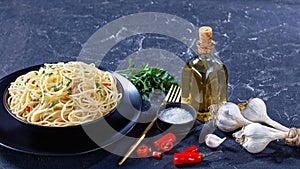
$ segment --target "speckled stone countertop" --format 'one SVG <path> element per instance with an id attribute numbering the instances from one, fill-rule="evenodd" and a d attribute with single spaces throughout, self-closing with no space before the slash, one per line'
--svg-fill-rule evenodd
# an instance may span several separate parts
<path id="1" fill-rule="evenodd" d="M 210 25 L 214 31 L 213 39 L 217 43 L 216 48 L 222 60 L 227 66 L 229 74 L 229 100 L 235 102 L 253 97 L 261 97 L 266 103 L 270 117 L 288 127 L 300 127 L 300 28 L 300 2 L 296 0 L 280 1 L 238 1 L 220 0 L 216 1 L 204 0 L 158 1 L 120 0 L 112 1 L 80 0 L 72 1 L 62 0 L 58 1 L 34 0 L 0 0 L 0 79 L 19 69 L 43 63 L 79 60 L 98 63 L 103 67 L 113 70 L 123 68 L 129 57 L 133 57 L 137 64 L 147 63 L 165 68 L 178 78 L 180 70 L 176 64 L 193 56 L 194 40 L 184 45 L 184 38 L 192 34 L 181 34 L 175 31 L 187 27 L 184 23 L 189 23 L 195 28 L 205 25 Z M 207 159 L 199 164 L 183 167 L 190 168 L 300 168 L 300 148 L 287 146 L 279 142 L 272 142 L 263 152 L 256 154 L 250 154 L 234 141 L 231 135 L 216 131 L 217 135 L 229 137 L 219 148 L 223 153 Z M 62 168 L 116 168 L 120 157 L 102 150 L 78 156 L 64 157 L 54 157 L 30 155 L 0 147 L 0 168 L 49 168 L 53 169 Z M 121 168 L 177 168 L 172 163 L 172 153 L 164 155 L 162 159 L 128 159 Z M 153 14 L 154 18 L 144 18 L 136 20 L 135 24 L 140 25 L 155 21 L 162 13 L 166 20 L 160 24 L 147 27 L 148 32 L 133 28 L 126 27 L 126 20 L 117 25 L 120 18 L 140 13 Z M 88 48 L 93 45 L 93 38 L 107 26 L 117 24 L 115 32 L 111 29 L 106 29 L 105 39 L 101 38 L 95 41 L 100 42 L 112 39 L 115 43 L 104 58 L 94 60 L 99 55 L 91 52 L 104 49 L 104 46 Z M 202 125 L 198 124 L 196 132 L 176 146 L 174 151 L 180 151 L 189 145 L 196 144 L 204 152 L 213 151 L 204 145 L 197 144 L 197 138 Z M 180 27 L 168 27 L 168 23 L 179 22 Z M 172 37 L 162 33 L 174 31 L 178 34 Z M 161 25 L 168 30 L 159 29 Z M 124 29 L 128 34 L 123 36 Z M 193 34 L 194 38 L 198 38 L 197 34 Z M 150 56 L 154 50 L 156 55 Z M 183 39 L 176 39 L 177 35 Z M 150 53 L 148 49 L 153 49 Z"/>

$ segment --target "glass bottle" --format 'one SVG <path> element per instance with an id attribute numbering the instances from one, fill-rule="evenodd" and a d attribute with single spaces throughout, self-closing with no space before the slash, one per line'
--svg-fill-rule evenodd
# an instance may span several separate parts
<path id="1" fill-rule="evenodd" d="M 228 93 L 228 75 L 226 67 L 222 62 L 214 48 L 214 44 L 212 40 L 212 27 L 204 26 L 199 29 L 199 36 L 200 40 L 197 44 L 198 50 L 198 54 L 187 61 L 185 66 L 182 72 L 182 102 L 190 105 L 194 107 L 198 112 L 197 119 L 202 122 L 206 122 L 210 116 L 208 107 L 213 104 L 220 104 L 227 101 Z"/>

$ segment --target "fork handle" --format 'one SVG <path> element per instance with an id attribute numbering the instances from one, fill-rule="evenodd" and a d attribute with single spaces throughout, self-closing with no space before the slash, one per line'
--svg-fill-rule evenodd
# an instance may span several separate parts
<path id="1" fill-rule="evenodd" d="M 155 116 L 153 120 L 149 123 L 147 127 L 143 132 L 140 137 L 143 135 L 146 135 L 147 133 L 152 127 L 155 121 L 157 120 L 158 116 Z"/>
<path id="2" fill-rule="evenodd" d="M 149 123 L 147 127 L 140 136 L 135 142 L 129 149 L 127 152 L 118 164 L 120 167 L 125 161 L 132 153 L 141 142 L 145 137 L 147 133 L 152 127 L 154 123 L 157 119 L 159 117 L 155 116 L 155 118 Z"/>

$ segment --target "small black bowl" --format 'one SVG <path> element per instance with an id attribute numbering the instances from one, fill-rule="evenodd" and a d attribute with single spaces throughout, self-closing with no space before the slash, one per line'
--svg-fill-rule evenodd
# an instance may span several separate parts
<path id="1" fill-rule="evenodd" d="M 177 135 L 185 135 L 189 134 L 192 130 L 194 126 L 196 120 L 197 114 L 196 110 L 191 106 L 187 104 L 181 103 L 176 103 L 170 102 L 160 107 L 157 113 L 158 118 L 156 122 L 156 125 L 159 130 L 163 132 L 171 132 Z M 194 118 L 190 121 L 183 123 L 173 123 L 167 122 L 161 119 L 161 116 L 164 111 L 169 108 L 176 108 L 176 107 L 184 109 L 190 113 L 193 117 Z"/>

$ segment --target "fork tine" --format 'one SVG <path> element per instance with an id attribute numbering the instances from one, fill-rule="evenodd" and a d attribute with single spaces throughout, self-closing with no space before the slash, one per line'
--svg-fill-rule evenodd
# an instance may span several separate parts
<path id="1" fill-rule="evenodd" d="M 173 102 L 173 99 L 177 89 L 177 85 L 174 85 L 174 86 L 173 90 L 172 90 L 170 95 L 167 101 L 168 102 Z"/>
<path id="2" fill-rule="evenodd" d="M 182 88 L 178 87 L 179 91 L 177 93 L 177 99 L 176 97 L 175 102 L 179 102 L 181 97 L 181 89 Z"/>
<path id="3" fill-rule="evenodd" d="M 172 99 L 171 102 L 176 102 L 177 99 L 180 98 L 180 86 L 175 86 L 178 87 L 174 89 L 174 94 Z"/>
<path id="4" fill-rule="evenodd" d="M 180 86 L 176 85 L 175 86 L 173 89 L 172 87 L 173 91 L 172 90 L 171 94 L 168 99 L 167 102 L 179 102 L 179 100 L 181 96 L 181 90 Z"/>
<path id="5" fill-rule="evenodd" d="M 168 102 L 170 96 L 173 90 L 174 85 L 172 84 L 166 96 L 165 97 L 163 102 Z"/>
<path id="6" fill-rule="evenodd" d="M 181 95 L 181 87 L 177 85 L 174 85 L 172 84 L 165 98 L 164 99 L 163 103 L 174 102 L 179 102 Z"/>

